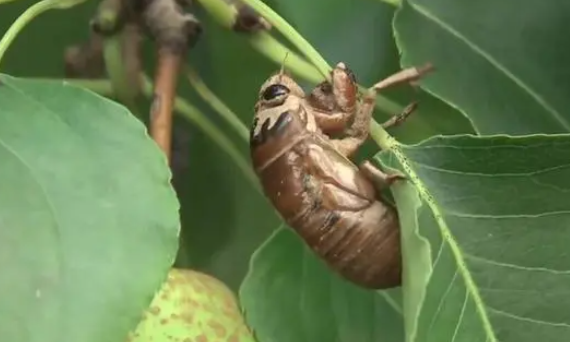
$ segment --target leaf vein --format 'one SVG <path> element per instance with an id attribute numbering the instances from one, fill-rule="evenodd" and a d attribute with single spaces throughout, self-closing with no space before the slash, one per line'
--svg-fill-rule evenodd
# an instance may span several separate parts
<path id="1" fill-rule="evenodd" d="M 521 270 L 532 272 L 542 272 L 554 274 L 559 275 L 566 275 L 570 274 L 570 270 L 556 270 L 550 269 L 543 267 L 537 267 L 523 266 L 510 263 L 501 262 L 467 253 L 464 253 L 465 257 L 469 259 L 483 263 L 485 263 L 496 266 Z"/>
<path id="2" fill-rule="evenodd" d="M 459 317 L 457 325 L 456 325 L 454 333 L 451 342 L 455 342 L 456 337 L 462 322 L 463 322 L 463 318 L 464 316 L 467 303 L 468 299 L 469 298 L 467 288 L 465 291 L 465 296 L 461 311 Z"/>
<path id="3" fill-rule="evenodd" d="M 406 145 L 406 148 L 413 147 L 413 150 L 419 151 L 420 150 L 440 149 L 461 150 L 483 150 L 485 151 L 507 149 L 516 149 L 523 150 L 533 148 L 553 147 L 553 142 L 544 143 L 529 145 L 502 144 L 494 146 L 490 146 L 486 145 L 482 146 L 458 146 L 443 144 L 422 145 L 422 143 Z M 515 136 L 499 134 L 495 135 L 475 136 L 480 140 L 478 141 L 490 140 L 494 138 L 507 138 L 511 140 L 524 139 L 528 139 L 534 137 L 544 137 L 548 136 L 550 138 L 563 138 L 569 136 L 565 133 L 560 134 L 532 134 L 521 136 Z M 555 146 L 561 148 L 570 146 L 570 143 L 566 142 L 557 142 Z M 472 137 L 472 135 L 463 134 L 461 135 L 457 135 L 454 137 Z M 454 136 L 445 136 L 449 138 Z"/>
<path id="4" fill-rule="evenodd" d="M 48 106 L 43 102 L 25 92 L 16 85 L 10 82 L 7 86 L 19 94 L 29 102 L 36 104 L 39 107 L 50 113 L 55 119 L 68 128 L 70 128 L 70 132 L 76 136 L 81 137 L 73 128 L 69 123 L 64 120 L 57 112 Z M 109 101 L 111 100 L 106 99 Z"/>
<path id="5" fill-rule="evenodd" d="M 386 302 L 398 313 L 403 316 L 403 310 L 402 308 L 391 295 L 384 290 L 380 291 L 378 291 L 383 297 Z"/>
<path id="6" fill-rule="evenodd" d="M 27 169 L 33 180 L 37 185 L 48 207 L 48 209 L 55 225 L 54 231 L 56 242 L 60 247 L 56 249 L 59 271 L 61 273 L 63 269 L 62 268 L 64 258 L 63 255 L 62 240 L 61 233 L 59 229 L 62 225 L 58 214 L 54 204 L 48 195 L 48 191 L 40 179 L 35 173 L 29 163 L 6 142 L 2 139 L 0 139 L 0 144 L 11 154 L 24 165 L 23 166 Z M 4 81 L 4 84 L 26 99 L 34 101 L 42 107 L 47 108 L 36 101 L 38 100 L 31 97 L 10 82 Z M 54 114 L 56 114 L 48 108 L 46 109 Z M 51 228 L 53 226 L 47 225 Z"/>
<path id="7" fill-rule="evenodd" d="M 502 288 L 480 287 L 483 292 L 503 292 L 509 294 L 515 293 L 521 296 L 539 295 L 545 292 L 541 289 L 522 289 Z M 566 295 L 570 294 L 570 288 L 569 290 L 563 291 L 558 290 L 556 291 L 549 291 L 549 295 Z"/>
<path id="8" fill-rule="evenodd" d="M 497 215 L 475 214 L 463 213 L 452 211 L 445 211 L 446 215 L 462 218 L 479 219 L 495 219 L 499 220 L 506 219 L 511 219 L 526 218 L 524 219 L 540 218 L 549 216 L 553 216 L 570 214 L 570 210 L 566 210 L 562 211 L 557 211 L 547 212 L 535 214 L 503 214 Z"/>
<path id="9" fill-rule="evenodd" d="M 440 312 L 444 304 L 445 300 L 449 294 L 457 277 L 458 272 L 456 270 L 454 274 L 454 275 L 447 288 L 445 292 L 441 298 L 439 302 L 435 312 L 432 314 L 432 318 L 428 327 L 428 328 L 426 336 L 428 336 L 431 331 Z"/>
<path id="10" fill-rule="evenodd" d="M 557 110 L 547 103 L 545 99 L 518 77 L 513 74 L 509 69 L 477 45 L 470 41 L 453 27 L 443 21 L 425 7 L 417 3 L 410 1 L 410 5 L 421 14 L 459 40 L 490 63 L 494 67 L 517 85 L 542 107 L 557 121 L 567 130 L 570 131 L 570 125 L 562 115 Z"/>
<path id="11" fill-rule="evenodd" d="M 535 324 L 552 326 L 557 327 L 561 327 L 570 328 L 570 324 L 562 322 L 559 323 L 553 322 L 544 321 L 518 315 L 504 311 L 493 308 L 494 307 L 487 306 L 488 310 L 498 315 L 503 316 L 517 320 Z"/>
<path id="12" fill-rule="evenodd" d="M 442 241 L 440 245 L 440 247 L 437 254 L 432 267 L 432 270 L 436 268 L 439 261 L 445 245 L 446 244 Z"/>
<path id="13" fill-rule="evenodd" d="M 306 304 L 306 289 L 311 288 L 307 284 L 307 263 L 308 255 L 307 257 L 308 251 L 304 245 L 303 250 L 303 254 L 301 268 L 301 285 L 300 290 L 301 288 L 300 298 L 299 303 L 300 301 L 300 311 L 302 317 L 309 311 L 305 310 Z M 303 326 L 302 330 L 303 330 L 302 334 L 306 342 L 311 341 L 308 337 L 308 330 L 307 330 L 309 319 L 302 319 L 301 325 Z"/>
<path id="14" fill-rule="evenodd" d="M 449 246 L 453 256 L 457 264 L 457 269 L 461 274 L 465 282 L 467 289 L 472 292 L 476 310 L 482 323 L 485 334 L 494 342 L 498 340 L 495 335 L 484 305 L 482 301 L 474 280 L 464 264 L 464 260 L 460 249 L 452 235 L 447 223 L 433 198 L 425 186 L 419 179 L 415 171 L 411 168 L 407 158 L 403 154 L 399 144 L 392 142 L 390 147 L 392 151 L 396 156 L 410 177 L 411 181 L 415 186 L 420 196 L 427 204 L 432 211 L 440 229 L 443 239 Z"/>
<path id="15" fill-rule="evenodd" d="M 535 176 L 540 174 L 563 169 L 570 168 L 570 164 L 564 164 L 529 172 L 511 173 L 490 174 L 486 173 L 476 172 L 471 172 L 452 170 L 433 166 L 416 161 L 413 161 L 414 164 L 422 168 L 434 171 L 451 174 L 456 174 L 468 176 L 475 176 L 492 178 L 501 177 L 522 177 Z"/>

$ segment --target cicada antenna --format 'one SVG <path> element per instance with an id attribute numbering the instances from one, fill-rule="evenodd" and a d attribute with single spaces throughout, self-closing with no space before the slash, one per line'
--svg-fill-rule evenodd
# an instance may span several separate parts
<path id="1" fill-rule="evenodd" d="M 289 51 L 287 51 L 282 61 L 279 73 L 279 76 L 282 76 L 285 72 L 285 63 L 289 55 Z"/>

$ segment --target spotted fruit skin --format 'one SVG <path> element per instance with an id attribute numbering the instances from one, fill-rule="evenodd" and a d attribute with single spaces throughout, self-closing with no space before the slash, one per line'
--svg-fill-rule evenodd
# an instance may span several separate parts
<path id="1" fill-rule="evenodd" d="M 166 281 L 154 298 L 135 331 L 130 334 L 128 342 L 256 342 L 246 325 L 234 295 L 222 282 L 208 275 L 196 271 L 179 269 L 172 269 L 169 273 Z"/>

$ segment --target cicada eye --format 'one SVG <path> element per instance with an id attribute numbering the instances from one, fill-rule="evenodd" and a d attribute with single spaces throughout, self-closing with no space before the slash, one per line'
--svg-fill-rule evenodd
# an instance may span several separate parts
<path id="1" fill-rule="evenodd" d="M 270 101 L 282 96 L 284 96 L 290 93 L 290 92 L 289 88 L 281 84 L 274 84 L 266 88 L 262 94 L 262 96 L 263 100 Z"/>
<path id="2" fill-rule="evenodd" d="M 325 82 L 321 84 L 320 88 L 323 93 L 328 94 L 333 93 L 332 86 L 329 82 Z"/>

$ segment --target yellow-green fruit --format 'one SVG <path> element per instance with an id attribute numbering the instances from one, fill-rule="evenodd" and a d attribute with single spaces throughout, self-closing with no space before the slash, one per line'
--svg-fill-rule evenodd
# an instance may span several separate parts
<path id="1" fill-rule="evenodd" d="M 154 298 L 149 309 L 145 313 L 143 318 L 135 330 L 129 337 L 129 342 L 255 342 L 243 319 L 234 295 L 221 281 L 202 273 L 190 270 L 173 269 L 169 272 L 167 280 Z"/>

